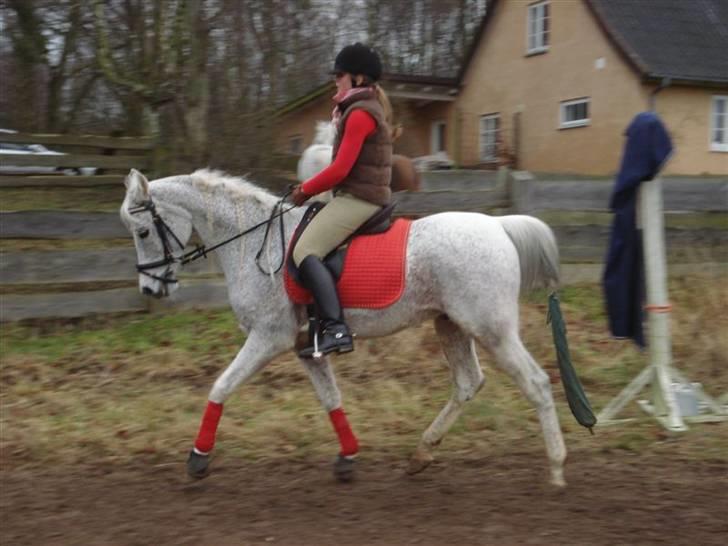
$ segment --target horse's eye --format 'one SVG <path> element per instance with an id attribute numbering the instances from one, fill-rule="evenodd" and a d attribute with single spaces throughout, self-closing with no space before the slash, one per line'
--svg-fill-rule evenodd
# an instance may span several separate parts
<path id="1" fill-rule="evenodd" d="M 146 238 L 149 234 L 149 230 L 147 229 L 142 229 L 137 232 L 139 237 L 140 238 L 142 239 Z"/>

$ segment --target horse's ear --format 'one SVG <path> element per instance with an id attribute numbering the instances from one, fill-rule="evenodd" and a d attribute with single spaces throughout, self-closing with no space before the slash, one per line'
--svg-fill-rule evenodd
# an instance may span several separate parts
<path id="1" fill-rule="evenodd" d="M 142 201 L 148 198 L 149 192 L 149 183 L 146 177 L 142 173 L 135 169 L 131 169 L 130 172 L 125 179 L 124 183 L 127 189 L 127 193 L 136 201 Z"/>

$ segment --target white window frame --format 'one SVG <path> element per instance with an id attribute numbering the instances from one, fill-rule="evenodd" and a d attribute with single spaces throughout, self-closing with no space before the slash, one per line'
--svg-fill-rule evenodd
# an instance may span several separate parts
<path id="1" fill-rule="evenodd" d="M 587 126 L 589 126 L 591 121 L 590 117 L 590 98 L 586 97 L 586 98 L 575 99 L 561 102 L 559 112 L 559 128 L 563 129 Z M 566 121 L 566 115 L 568 107 L 585 103 L 587 106 L 587 118 Z"/>
<path id="2" fill-rule="evenodd" d="M 711 100 L 710 119 L 710 128 L 709 139 L 711 151 L 724 152 L 728 152 L 728 95 L 713 95 Z M 717 106 L 719 102 L 723 102 L 723 112 L 718 115 Z M 716 131 L 722 130 L 722 137 L 721 141 L 716 141 Z M 722 118 L 719 123 L 719 116 Z"/>
<path id="3" fill-rule="evenodd" d="M 499 134 L 501 130 L 500 117 L 499 113 L 484 115 L 480 117 L 479 128 L 479 158 L 480 162 L 492 162 L 498 160 L 498 150 L 497 146 Z M 488 123 L 495 120 L 495 127 L 491 128 L 487 127 Z M 492 152 L 492 155 L 488 155 L 489 148 Z M 492 135 L 492 144 L 490 141 L 489 135 Z"/>
<path id="4" fill-rule="evenodd" d="M 549 50 L 550 26 L 550 14 L 549 1 L 545 0 L 528 6 L 526 35 L 527 54 L 533 54 L 545 52 Z"/>
<path id="5" fill-rule="evenodd" d="M 430 149 L 432 154 L 435 154 L 439 152 L 446 151 L 446 122 L 442 120 L 432 121 L 431 128 L 431 134 Z M 440 130 L 442 126 L 442 136 L 443 134 L 442 142 L 439 142 Z"/>

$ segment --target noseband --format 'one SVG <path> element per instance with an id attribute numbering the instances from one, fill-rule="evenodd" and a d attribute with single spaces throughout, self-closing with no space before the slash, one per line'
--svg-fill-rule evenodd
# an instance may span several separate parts
<path id="1" fill-rule="evenodd" d="M 178 281 L 172 277 L 172 264 L 179 263 L 183 266 L 202 257 L 206 258 L 208 253 L 261 227 L 266 226 L 262 244 L 255 258 L 258 269 L 265 274 L 270 274 L 271 272 L 264 270 L 260 263 L 260 259 L 274 219 L 280 218 L 281 258 L 281 263 L 272 273 L 278 272 L 281 268 L 285 260 L 285 232 L 283 222 L 283 214 L 297 207 L 293 206 L 283 209 L 283 203 L 291 192 L 289 190 L 278 202 L 274 207 L 268 220 L 259 223 L 246 230 L 220 242 L 208 248 L 204 245 L 199 245 L 191 251 L 175 257 L 170 239 L 183 251 L 184 245 L 159 214 L 151 198 L 137 207 L 128 209 L 129 214 L 138 214 L 144 212 L 151 213 L 156 232 L 162 243 L 165 258 L 155 261 L 136 265 L 137 271 L 141 274 L 164 283 L 164 285 L 177 283 Z M 149 270 L 165 266 L 167 267 L 161 276 L 151 274 Z"/>

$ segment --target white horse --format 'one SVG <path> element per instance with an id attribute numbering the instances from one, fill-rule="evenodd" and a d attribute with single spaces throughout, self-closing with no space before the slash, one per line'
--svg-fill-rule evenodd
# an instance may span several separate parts
<path id="1" fill-rule="evenodd" d="M 566 451 L 553 400 L 549 379 L 522 344 L 519 334 L 518 292 L 534 287 L 558 284 L 558 251 L 552 231 L 542 221 L 528 216 L 491 217 L 483 214 L 451 212 L 427 216 L 412 223 L 406 250 L 406 287 L 399 301 L 382 310 L 345 309 L 345 319 L 360 338 L 384 336 L 432 318 L 451 371 L 453 390 L 448 402 L 422 436 L 409 462 L 410 474 L 425 469 L 433 459 L 432 452 L 461 412 L 464 403 L 471 399 L 485 382 L 476 354 L 474 340 L 490 351 L 497 365 L 510 375 L 537 411 L 545 441 L 552 485 L 565 486 L 563 471 Z M 148 182 L 143 175 L 133 169 L 126 180 L 127 190 L 120 217 L 134 237 L 140 269 L 139 287 L 142 293 L 162 297 L 176 289 L 177 259 L 194 229 L 207 247 L 267 221 L 279 199 L 243 179 L 208 170 Z M 278 355 L 295 349 L 298 335 L 307 322 L 305 307 L 291 303 L 284 288 L 282 272 L 263 274 L 256 267 L 254 256 L 264 242 L 262 229 L 253 229 L 250 233 L 216 250 L 228 287 L 231 306 L 247 339 L 239 353 L 213 384 L 198 439 L 188 461 L 188 472 L 196 477 L 205 476 L 223 402 L 238 387 Z M 321 403 L 330 414 L 343 449 L 335 467 L 341 480 L 350 477 L 352 457 L 358 448 L 341 407 L 341 396 L 328 360 L 301 359 Z M 271 229 L 272 243 L 267 256 L 272 270 L 282 257 L 278 229 Z M 285 241 L 290 237 L 304 210 L 296 207 L 285 215 Z M 347 474 L 339 463 L 349 465 Z"/>
<path id="2" fill-rule="evenodd" d="M 316 132 L 313 143 L 304 151 L 297 164 L 297 180 L 302 183 L 319 173 L 331 163 L 336 129 L 332 122 L 318 121 L 316 125 Z M 392 154 L 392 167 L 391 188 L 393 192 L 404 191 L 419 191 L 421 184 L 420 175 L 413 160 L 406 156 L 399 154 Z M 327 202 L 334 198 L 331 190 L 317 196 L 317 200 Z M 402 127 L 396 127 L 393 133 L 393 141 L 402 135 Z"/>
<path id="3" fill-rule="evenodd" d="M 297 179 L 301 182 L 305 181 L 317 174 L 329 165 L 332 159 L 332 152 L 335 135 L 335 126 L 330 122 L 318 121 L 316 124 L 316 133 L 312 144 L 303 153 L 298 162 L 297 169 Z"/>

